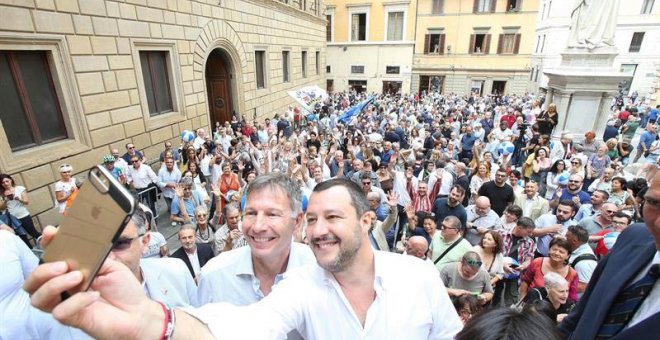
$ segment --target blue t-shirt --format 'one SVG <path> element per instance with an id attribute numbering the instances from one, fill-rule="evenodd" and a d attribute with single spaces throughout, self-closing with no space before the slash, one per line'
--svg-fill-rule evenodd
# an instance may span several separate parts
<path id="1" fill-rule="evenodd" d="M 580 191 L 577 195 L 578 196 L 581 204 L 583 204 L 590 203 L 590 199 L 591 197 L 588 193 L 584 191 Z M 566 190 L 562 190 L 562 194 L 560 198 L 560 202 L 566 200 L 572 200 L 576 195 L 571 193 Z"/>
<path id="2" fill-rule="evenodd" d="M 639 150 L 640 148 L 641 150 L 642 142 L 647 149 L 649 149 L 651 145 L 656 138 L 656 134 L 649 131 L 645 131 L 640 137 L 640 142 L 638 146 Z"/>
<path id="3" fill-rule="evenodd" d="M 475 142 L 478 138 L 473 132 L 472 134 L 468 135 L 467 134 L 462 137 L 461 142 L 462 150 L 468 151 L 472 150 L 473 146 Z"/>
<path id="4" fill-rule="evenodd" d="M 186 210 L 187 214 L 190 216 L 192 221 L 195 221 L 194 216 L 196 207 L 204 203 L 199 193 L 194 190 L 192 192 L 192 196 L 189 200 L 184 198 L 184 203 Z M 176 216 L 180 216 L 179 199 L 173 199 L 171 206 L 171 214 Z"/>

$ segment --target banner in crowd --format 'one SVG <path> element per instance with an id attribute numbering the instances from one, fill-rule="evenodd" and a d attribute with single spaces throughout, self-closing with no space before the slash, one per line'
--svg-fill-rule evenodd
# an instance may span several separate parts
<path id="1" fill-rule="evenodd" d="M 288 91 L 289 95 L 300 104 L 301 108 L 308 113 L 312 113 L 316 104 L 324 101 L 328 96 L 327 92 L 318 86 L 314 85 L 315 86 L 307 86 L 295 91 Z"/>
<path id="2" fill-rule="evenodd" d="M 341 122 L 345 124 L 349 122 L 352 118 L 356 116 L 364 110 L 367 106 L 370 103 L 374 100 L 375 96 L 373 95 L 371 96 L 370 96 L 365 100 L 356 105 L 353 106 L 347 109 L 344 114 L 343 114 L 337 119 Z"/>

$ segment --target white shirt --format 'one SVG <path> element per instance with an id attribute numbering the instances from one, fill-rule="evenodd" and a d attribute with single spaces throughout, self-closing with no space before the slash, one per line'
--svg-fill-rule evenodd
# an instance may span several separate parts
<path id="1" fill-rule="evenodd" d="M 377 295 L 367 311 L 365 323 L 363 327 L 334 276 L 317 265 L 307 266 L 286 273 L 285 277 L 268 296 L 259 302 L 250 306 L 238 307 L 225 303 L 208 304 L 198 309 L 188 309 L 187 311 L 206 324 L 215 337 L 221 338 L 270 339 L 284 339 L 290 330 L 297 329 L 305 339 L 453 339 L 457 332 L 461 330 L 462 325 L 436 270 L 419 259 L 399 254 L 376 251 L 374 259 L 375 271 L 374 289 Z M 254 327 L 254 320 L 260 320 L 259 327 Z"/>
<path id="2" fill-rule="evenodd" d="M 68 198 L 71 194 L 76 188 L 75 180 L 76 179 L 72 178 L 67 182 L 63 182 L 62 180 L 56 182 L 55 185 L 55 191 L 58 192 L 58 191 L 62 192 L 63 196 Z M 57 202 L 60 214 L 64 212 L 66 208 L 66 200 L 62 202 Z"/>
<path id="3" fill-rule="evenodd" d="M 563 223 L 559 223 L 555 215 L 551 213 L 546 213 L 535 220 L 536 230 L 541 230 L 549 227 L 555 224 L 562 224 L 562 228 L 560 232 L 556 234 L 548 234 L 541 236 L 537 238 L 537 251 L 544 256 L 548 255 L 549 248 L 549 244 L 552 240 L 554 236 L 559 235 L 564 236 L 569 226 L 576 224 L 575 220 L 571 219 L 568 220 Z"/>
<path id="4" fill-rule="evenodd" d="M 197 250 L 196 248 L 193 254 L 192 254 L 185 252 L 188 257 L 189 260 L 194 273 L 194 276 L 197 277 L 201 270 L 201 268 L 197 254 Z"/>
<path id="5" fill-rule="evenodd" d="M 19 202 L 18 198 L 21 198 L 21 196 L 26 190 L 26 188 L 22 186 L 14 186 L 14 199 L 7 200 L 7 209 L 9 210 L 10 214 L 19 219 L 29 216 L 29 212 L 23 203 Z"/>
<path id="6" fill-rule="evenodd" d="M 259 280 L 254 273 L 251 251 L 250 247 L 242 247 L 235 250 L 224 252 L 207 262 L 202 269 L 199 281 L 199 287 L 197 293 L 199 305 L 216 302 L 228 302 L 238 306 L 250 305 L 263 299 L 264 295 L 261 290 Z M 283 279 L 286 273 L 296 268 L 316 263 L 315 258 L 308 245 L 292 242 L 287 265 L 285 273 L 276 275 L 274 281 L 274 287 Z"/>
<path id="7" fill-rule="evenodd" d="M 141 164 L 137 170 L 132 165 L 128 171 L 128 183 L 132 183 L 136 189 L 142 189 L 146 188 L 149 184 L 158 182 L 158 177 L 149 165 Z"/>
<path id="8" fill-rule="evenodd" d="M 587 259 L 583 259 L 576 264 L 574 268 L 577 273 L 579 282 L 584 283 L 588 283 L 591 279 L 593 273 L 597 265 L 597 261 Z M 572 264 L 575 259 L 580 256 L 586 254 L 590 254 L 595 255 L 588 243 L 581 245 L 572 252 L 569 258 L 569 264 Z M 578 293 L 578 296 L 581 297 L 583 293 Z"/>

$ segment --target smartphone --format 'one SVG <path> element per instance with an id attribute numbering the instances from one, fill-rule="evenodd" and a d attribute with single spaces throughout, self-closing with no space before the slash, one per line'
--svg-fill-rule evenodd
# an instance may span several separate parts
<path id="1" fill-rule="evenodd" d="M 87 182 L 83 185 L 58 228 L 58 232 L 46 248 L 42 258 L 44 262 L 66 261 L 71 270 L 80 270 L 83 274 L 83 282 L 79 285 L 68 291 L 69 295 L 82 291 L 88 290 L 98 271 L 128 222 L 136 207 L 136 200 L 103 166 L 98 165 L 89 170 Z M 65 293 L 62 298 L 67 298 Z"/>

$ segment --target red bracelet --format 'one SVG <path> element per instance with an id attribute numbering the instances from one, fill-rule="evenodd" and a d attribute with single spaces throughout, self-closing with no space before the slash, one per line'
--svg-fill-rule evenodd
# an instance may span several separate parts
<path id="1" fill-rule="evenodd" d="M 173 333 L 174 327 L 174 317 L 173 310 L 167 305 L 161 302 L 158 302 L 161 306 L 165 315 L 163 326 L 163 330 L 159 339 L 164 340 L 170 340 Z"/>

